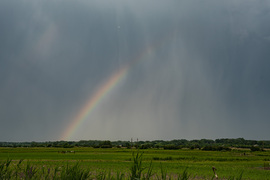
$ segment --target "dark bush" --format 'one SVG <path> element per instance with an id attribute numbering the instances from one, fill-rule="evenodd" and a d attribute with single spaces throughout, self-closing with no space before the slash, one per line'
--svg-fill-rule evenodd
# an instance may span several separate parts
<path id="1" fill-rule="evenodd" d="M 175 150 L 180 149 L 180 147 L 172 144 L 168 145 L 165 145 L 164 148 L 166 150 Z"/>
<path id="2" fill-rule="evenodd" d="M 104 141 L 100 143 L 99 147 L 104 148 L 112 148 L 112 145 L 110 141 Z"/>
<path id="3" fill-rule="evenodd" d="M 249 149 L 253 152 L 256 151 L 261 151 L 263 150 L 259 147 L 257 146 L 253 146 Z"/>
<path id="4" fill-rule="evenodd" d="M 151 145 L 149 144 L 144 144 L 140 146 L 139 149 L 147 149 L 151 148 Z"/>
<path id="5" fill-rule="evenodd" d="M 213 146 L 209 145 L 211 146 L 206 146 L 203 148 L 202 149 L 202 150 L 207 151 L 231 151 L 231 148 L 227 147 L 219 146 Z"/>
<path id="6" fill-rule="evenodd" d="M 101 145 L 100 148 L 112 148 L 112 145 Z"/>

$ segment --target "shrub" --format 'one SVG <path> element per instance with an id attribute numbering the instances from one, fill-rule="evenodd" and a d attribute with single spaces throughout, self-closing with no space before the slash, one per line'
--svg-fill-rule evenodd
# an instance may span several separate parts
<path id="1" fill-rule="evenodd" d="M 207 151 L 231 151 L 231 148 L 227 147 L 219 146 L 213 146 L 209 145 L 211 146 L 206 146 L 202 148 L 202 150 Z"/>
<path id="2" fill-rule="evenodd" d="M 166 150 L 175 150 L 180 149 L 180 147 L 172 144 L 168 145 L 165 145 L 164 148 Z"/>
<path id="3" fill-rule="evenodd" d="M 253 152 L 257 151 L 261 151 L 263 150 L 259 147 L 257 146 L 253 146 L 249 149 Z"/>

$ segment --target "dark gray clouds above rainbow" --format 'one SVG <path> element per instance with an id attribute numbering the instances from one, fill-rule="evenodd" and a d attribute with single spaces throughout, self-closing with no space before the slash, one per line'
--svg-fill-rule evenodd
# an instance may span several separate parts
<path id="1" fill-rule="evenodd" d="M 50 0 L 44 1 L 28 0 L 20 1 L 0 0 L 0 141 L 38 141 L 59 140 L 81 110 L 98 89 L 114 74 L 127 64 L 131 64 L 124 78 L 102 98 L 95 108 L 72 136 L 71 140 L 90 139 L 128 140 L 133 137 L 145 140 L 166 139 L 236 138 L 241 137 L 248 139 L 269 139 L 270 115 L 270 5 L 269 1 L 234 0 L 220 1 L 211 0 L 200 1 L 190 0 L 186 1 L 136 0 L 92 1 Z"/>

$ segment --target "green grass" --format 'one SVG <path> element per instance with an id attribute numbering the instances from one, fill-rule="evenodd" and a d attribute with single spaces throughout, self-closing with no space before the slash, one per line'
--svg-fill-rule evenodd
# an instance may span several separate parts
<path id="1" fill-rule="evenodd" d="M 17 165 L 23 170 L 25 175 L 29 172 L 35 176 L 44 171 L 44 180 L 46 172 L 50 169 L 51 177 L 53 171 L 64 177 L 70 170 L 74 177 L 81 176 L 90 178 L 94 176 L 100 179 L 114 179 L 121 179 L 132 177 L 132 166 L 135 173 L 140 173 L 141 180 L 149 175 L 151 179 L 161 179 L 168 178 L 178 179 L 185 175 L 191 179 L 197 178 L 206 179 L 211 179 L 214 174 L 211 167 L 216 167 L 219 178 L 230 179 L 236 179 L 240 177 L 243 179 L 270 179 L 270 170 L 263 170 L 264 163 L 270 163 L 270 151 L 260 152 L 241 151 L 237 150 L 229 152 L 204 151 L 198 150 L 171 150 L 155 149 L 141 150 L 138 155 L 136 149 L 119 149 L 115 148 L 111 149 L 77 148 L 66 149 L 62 148 L 0 148 L 0 164 L 6 164 L 8 159 L 10 159 L 8 170 L 17 168 L 19 172 Z M 75 151 L 75 153 L 58 153 L 62 151 Z M 20 162 L 21 158 L 25 161 Z"/>

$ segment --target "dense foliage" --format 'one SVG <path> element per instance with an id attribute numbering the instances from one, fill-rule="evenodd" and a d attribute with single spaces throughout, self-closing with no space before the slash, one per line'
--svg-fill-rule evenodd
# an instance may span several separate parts
<path id="1" fill-rule="evenodd" d="M 68 148 L 77 147 L 90 147 L 101 148 L 124 147 L 129 148 L 134 147 L 142 149 L 157 148 L 172 149 L 176 149 L 187 148 L 192 149 L 215 150 L 228 150 L 233 147 L 240 148 L 252 148 L 250 149 L 255 150 L 266 148 L 270 148 L 270 140 L 264 141 L 250 140 L 246 140 L 242 138 L 232 139 L 227 139 L 220 139 L 212 140 L 208 139 L 194 140 L 187 140 L 183 139 L 167 141 L 160 140 L 148 141 L 138 141 L 138 140 L 134 142 L 130 141 L 108 141 L 92 140 L 70 141 L 58 141 L 36 142 L 0 142 L 0 147 L 60 147 Z"/>

